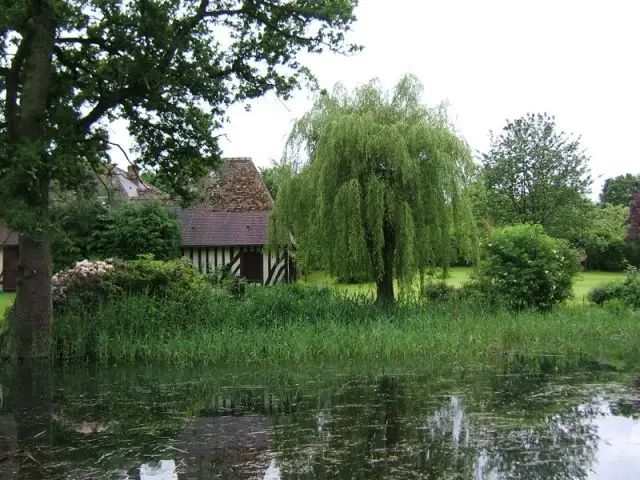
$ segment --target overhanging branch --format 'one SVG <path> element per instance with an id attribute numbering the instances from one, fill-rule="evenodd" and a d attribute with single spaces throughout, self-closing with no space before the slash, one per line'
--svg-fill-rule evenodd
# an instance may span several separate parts
<path id="1" fill-rule="evenodd" d="M 59 37 L 55 39 L 55 44 L 70 44 L 93 45 L 99 47 L 106 52 L 112 55 L 120 53 L 121 49 L 114 47 L 110 45 L 103 39 L 98 38 L 78 37 Z"/>

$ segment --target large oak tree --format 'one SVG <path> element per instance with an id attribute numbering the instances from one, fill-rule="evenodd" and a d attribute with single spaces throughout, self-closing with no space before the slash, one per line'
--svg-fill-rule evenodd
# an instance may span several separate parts
<path id="1" fill-rule="evenodd" d="M 50 193 L 53 188 L 69 191 L 79 191 L 109 161 L 110 123 L 123 118 L 136 144 L 139 164 L 151 169 L 178 194 L 187 193 L 186 183 L 216 166 L 220 153 L 216 135 L 224 123 L 228 106 L 274 91 L 286 98 L 309 73 L 299 62 L 299 53 L 327 50 L 352 51 L 357 47 L 346 44 L 343 36 L 354 20 L 353 10 L 358 0 L 4 0 L 0 5 L 0 92 L 3 98 L 0 107 L 0 217 L 21 234 L 19 244 L 18 288 L 13 322 L 19 356 L 47 355 L 52 321 L 51 290 Z"/>
<path id="2" fill-rule="evenodd" d="M 377 284 L 378 301 L 392 301 L 394 297 L 393 278 L 408 282 L 419 272 L 431 267 L 448 264 L 453 253 L 453 235 L 461 251 L 472 254 L 476 243 L 470 204 L 465 191 L 472 164 L 470 149 L 453 129 L 443 108 L 428 108 L 421 103 L 422 86 L 413 76 L 404 76 L 390 93 L 384 91 L 377 81 L 372 81 L 350 93 L 338 85 L 331 94 L 321 93 L 312 109 L 296 123 L 290 139 L 287 157 L 291 164 L 300 166 L 298 173 L 281 184 L 271 219 L 271 241 L 286 245 L 293 238 L 297 248 L 298 261 L 303 265 L 324 268 L 337 277 L 369 278 Z"/>

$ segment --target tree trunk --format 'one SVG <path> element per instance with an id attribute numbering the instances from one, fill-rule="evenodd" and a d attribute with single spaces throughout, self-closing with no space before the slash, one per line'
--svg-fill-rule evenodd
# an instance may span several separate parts
<path id="1" fill-rule="evenodd" d="M 51 295 L 52 257 L 50 240 L 46 235 L 36 240 L 26 235 L 20 235 L 19 244 L 18 280 L 14 316 L 15 328 L 17 336 L 17 352 L 18 358 L 25 358 L 48 357 L 50 350 L 50 342 L 52 327 L 52 299 Z"/>
<path id="2" fill-rule="evenodd" d="M 52 323 L 51 279 L 52 260 L 50 239 L 46 233 L 42 233 L 46 228 L 49 200 L 49 167 L 46 154 L 49 143 L 45 137 L 45 125 L 47 114 L 47 104 L 52 74 L 52 57 L 55 33 L 54 15 L 51 9 L 50 0 L 30 0 L 29 5 L 29 18 L 25 25 L 25 31 L 18 50 L 22 54 L 14 56 L 11 69 L 18 73 L 22 81 L 19 98 L 19 108 L 15 97 L 8 99 L 7 112 L 12 112 L 7 119 L 11 157 L 16 167 L 24 170 L 24 178 L 17 187 L 21 198 L 17 200 L 23 202 L 42 225 L 29 225 L 28 231 L 20 235 L 17 288 L 14 316 L 14 329 L 18 358 L 48 356 Z"/>
<path id="3" fill-rule="evenodd" d="M 383 264 L 383 275 L 376 282 L 377 303 L 382 304 L 392 304 L 395 298 L 394 294 L 393 277 L 393 272 L 395 248 L 395 244 L 393 230 L 390 225 L 386 225 L 384 229 Z"/>

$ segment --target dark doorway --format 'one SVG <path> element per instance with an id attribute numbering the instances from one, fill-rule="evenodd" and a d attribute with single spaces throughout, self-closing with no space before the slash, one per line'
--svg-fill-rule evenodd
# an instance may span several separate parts
<path id="1" fill-rule="evenodd" d="M 263 256 L 261 252 L 253 251 L 245 251 L 241 252 L 240 263 L 240 276 L 245 278 L 247 281 L 261 283 L 263 282 Z"/>
<path id="2" fill-rule="evenodd" d="M 16 289 L 17 270 L 18 258 L 18 246 L 5 246 L 2 251 L 3 257 L 2 286 L 4 291 L 15 291 Z"/>

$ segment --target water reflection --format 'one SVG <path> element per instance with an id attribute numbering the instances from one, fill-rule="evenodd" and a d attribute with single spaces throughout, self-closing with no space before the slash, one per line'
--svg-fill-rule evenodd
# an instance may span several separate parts
<path id="1" fill-rule="evenodd" d="M 638 392 L 625 377 L 543 374 L 497 372 L 465 378 L 397 374 L 348 376 L 335 372 L 292 374 L 128 369 L 54 372 L 42 366 L 22 368 L 6 374 L 0 382 L 0 479 L 83 479 L 96 478 L 172 480 L 222 478 L 279 480 L 320 478 L 369 479 L 452 478 L 477 479 L 619 479 L 640 477 L 640 432 Z"/>

